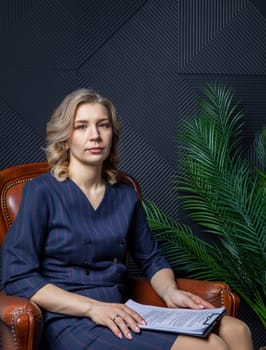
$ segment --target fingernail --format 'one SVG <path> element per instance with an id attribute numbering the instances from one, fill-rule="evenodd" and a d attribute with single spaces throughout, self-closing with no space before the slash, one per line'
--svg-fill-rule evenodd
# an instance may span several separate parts
<path id="1" fill-rule="evenodd" d="M 122 338 L 123 337 L 121 333 L 119 333 L 118 336 L 121 340 Z"/>
<path id="2" fill-rule="evenodd" d="M 136 325 L 135 330 L 136 332 L 140 332 L 140 328 L 137 326 Z"/>
<path id="3" fill-rule="evenodd" d="M 127 338 L 131 340 L 132 339 L 132 335 L 129 333 L 128 332 Z"/>

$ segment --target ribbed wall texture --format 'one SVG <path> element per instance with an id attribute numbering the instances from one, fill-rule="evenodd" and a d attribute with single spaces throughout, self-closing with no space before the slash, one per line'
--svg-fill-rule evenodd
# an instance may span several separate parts
<path id="1" fill-rule="evenodd" d="M 0 90 L 1 150 L 0 167 L 31 161 L 45 159 L 41 148 L 44 144 L 45 124 L 51 112 L 63 97 L 72 90 L 81 86 L 95 87 L 110 97 L 116 104 L 120 118 L 124 126 L 121 143 L 121 167 L 136 176 L 142 185 L 144 196 L 156 200 L 174 219 L 179 217 L 178 202 L 173 189 L 172 179 L 178 168 L 178 161 L 175 139 L 179 121 L 193 113 L 195 109 L 195 99 L 204 83 L 215 80 L 222 81 L 232 86 L 247 112 L 246 138 L 250 141 L 265 122 L 265 60 L 266 44 L 264 39 L 266 35 L 264 10 L 259 1 L 233 0 L 168 0 L 164 2 L 153 0 L 124 1 L 50 0 L 45 1 L 5 0 L 0 3 L 0 28 L 1 54 L 0 61 L 1 79 Z"/>
<path id="2" fill-rule="evenodd" d="M 265 80 L 266 64 L 266 8 L 264 0 L 64 0 L 0 0 L 0 42 L 1 46 L 0 65 L 0 169 L 16 164 L 44 160 L 42 147 L 45 143 L 45 127 L 49 115 L 66 94 L 79 87 L 94 87 L 110 97 L 116 105 L 123 127 L 121 143 L 121 168 L 135 176 L 141 184 L 144 197 L 152 199 L 172 217 L 178 219 L 180 215 L 177 196 L 173 189 L 173 178 L 178 170 L 176 135 L 179 122 L 193 113 L 196 107 L 195 100 L 205 82 L 220 81 L 233 88 L 236 97 L 246 111 L 245 135 L 248 154 L 252 154 L 252 138 L 266 123 L 266 84 Z"/>

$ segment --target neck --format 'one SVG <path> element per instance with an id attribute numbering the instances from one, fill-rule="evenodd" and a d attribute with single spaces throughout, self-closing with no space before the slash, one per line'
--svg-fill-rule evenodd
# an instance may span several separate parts
<path id="1" fill-rule="evenodd" d="M 73 166 L 73 162 L 69 167 L 69 176 L 74 183 L 78 186 L 85 195 L 92 206 L 96 210 L 100 204 L 103 199 L 105 191 L 105 185 L 104 180 L 102 176 L 102 171 L 101 167 L 97 166 L 93 167 L 94 166 Z"/>
<path id="2" fill-rule="evenodd" d="M 90 166 L 92 167 L 86 166 L 83 167 L 79 166 L 75 166 L 70 164 L 69 167 L 69 177 L 77 184 L 81 187 L 84 188 L 89 188 L 94 187 L 96 188 L 104 183 L 104 180 L 102 176 L 102 168 L 100 167 L 94 166 L 96 167 Z"/>

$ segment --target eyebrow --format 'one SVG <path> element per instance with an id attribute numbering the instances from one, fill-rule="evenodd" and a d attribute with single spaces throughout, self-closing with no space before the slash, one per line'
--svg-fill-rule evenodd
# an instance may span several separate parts
<path id="1" fill-rule="evenodd" d="M 85 120 L 74 120 L 74 123 L 86 123 L 89 121 Z"/>
<path id="2" fill-rule="evenodd" d="M 87 123 L 90 121 L 88 120 L 84 120 L 80 119 L 82 120 L 75 120 L 74 123 Z M 97 120 L 97 122 L 109 121 L 109 118 L 108 117 L 104 117 L 104 118 Z"/>

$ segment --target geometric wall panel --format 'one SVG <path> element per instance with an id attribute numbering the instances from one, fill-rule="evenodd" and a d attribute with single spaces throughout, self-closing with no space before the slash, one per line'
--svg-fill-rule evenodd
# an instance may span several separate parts
<path id="1" fill-rule="evenodd" d="M 266 116 L 265 112 L 266 108 L 266 83 L 264 75 L 221 75 L 217 74 L 208 75 L 201 74 L 197 75 L 182 75 L 183 78 L 198 95 L 202 87 L 207 83 L 216 81 L 219 82 L 224 83 L 234 91 L 235 101 L 239 102 L 239 107 L 245 110 L 245 124 L 244 128 L 245 132 L 245 137 L 247 141 L 251 141 L 255 134 L 260 131 L 266 124 Z M 248 146 L 249 142 L 245 142 L 245 145 Z"/>
<path id="2" fill-rule="evenodd" d="M 1 47 L 0 64 L 0 168 L 25 162 L 43 160 L 45 155 L 41 148 L 45 145 L 45 128 L 48 117 L 66 94 L 79 87 L 93 87 L 110 97 L 117 109 L 118 115 L 123 125 L 120 149 L 120 168 L 134 175 L 141 184 L 144 197 L 152 199 L 173 218 L 180 219 L 179 201 L 174 188 L 173 179 L 176 173 L 180 171 L 177 135 L 180 123 L 196 111 L 196 99 L 205 84 L 214 81 L 222 82 L 233 89 L 236 99 L 245 110 L 244 142 L 247 154 L 252 158 L 254 136 L 266 123 L 266 40 L 266 9 L 265 0 L 145 0 L 124 1 L 87 0 L 0 0 L 0 43 Z"/>
<path id="3" fill-rule="evenodd" d="M 135 16 L 142 7 L 148 0 L 123 1 L 125 0 L 107 1 L 96 1 L 98 0 L 90 1 L 84 0 L 80 2 L 79 7 L 71 0 L 69 1 L 62 1 L 65 7 L 73 16 L 74 13 L 77 26 L 77 43 L 78 47 L 77 56 L 78 67 L 80 67 L 87 61 L 103 46 L 127 23 Z"/>
<path id="4" fill-rule="evenodd" d="M 136 12 L 141 5 L 147 1 L 140 0 L 130 3 L 119 0 L 115 2 L 105 1 L 81 1 L 75 2 L 67 0 L 59 0 L 55 1 L 51 0 L 30 2 L 26 2 L 24 7 L 16 6 L 17 2 L 13 0 L 10 4 L 6 1 L 1 5 L 2 9 L 1 13 L 9 18 L 14 15 L 13 19 L 6 20 L 3 30 L 9 35 L 2 35 L 1 42 L 2 40 L 1 63 L 10 66 L 17 66 L 21 68 L 37 67 L 41 69 L 70 69 L 77 68 L 83 61 L 88 59 L 88 52 L 92 55 L 112 34 L 115 31 Z M 17 58 L 18 52 L 20 58 L 18 62 Z M 106 22 L 109 25 L 102 25 Z"/>
<path id="5" fill-rule="evenodd" d="M 250 0 L 250 1 L 258 10 L 264 17 L 265 19 L 266 17 L 266 3 L 265 1 L 257 0 Z"/>
<path id="6" fill-rule="evenodd" d="M 1 128 L 0 147 L 1 157 L 0 155 L 1 163 L 1 168 L 5 168 L 14 164 L 25 163 L 43 159 L 43 152 L 41 148 L 44 146 L 42 137 L 38 133 L 34 131 L 28 123 L 11 108 L 0 99 L 0 122 Z"/>
<path id="7" fill-rule="evenodd" d="M 46 122 L 52 111 L 65 95 L 77 87 L 75 71 L 56 70 L 52 69 L 49 70 L 43 69 L 28 68 L 30 69 L 8 69 L 2 72 L 1 73 L 0 97 L 28 122 L 34 130 L 44 137 L 45 135 Z"/>
<path id="8" fill-rule="evenodd" d="M 11 25 L 6 28 L 1 34 L 1 45 L 3 50 L 1 52 L 1 63 L 9 67 L 16 67 L 20 69 L 28 69 L 35 68 L 46 69 L 63 68 L 65 69 L 73 67 L 76 61 L 75 59 L 77 50 L 76 46 L 76 42 L 75 20 L 59 1 L 41 1 L 33 2 L 31 7 Z"/>
<path id="9" fill-rule="evenodd" d="M 8 28 L 13 26 L 16 22 L 20 21 L 25 15 L 32 7 L 34 2 L 34 0 L 23 0 L 19 1 L 13 0 L 1 0 L 0 5 L 0 32 L 5 32 Z"/>
<path id="10" fill-rule="evenodd" d="M 223 74 L 265 74 L 266 70 L 266 61 L 265 57 L 266 47 L 266 36 L 265 19 L 252 4 L 248 4 L 245 8 L 240 11 L 237 17 L 234 17 L 209 41 L 208 45 L 201 47 L 187 63 L 183 66 L 182 73 L 186 73 Z"/>
<path id="11" fill-rule="evenodd" d="M 143 1 L 126 2 L 121 0 L 114 2 L 78 0 L 36 1 L 24 0 L 19 2 L 3 0 L 0 5 L 1 13 L 0 35 L 1 47 L 0 67 L 1 73 L 0 96 L 4 102 L 1 117 L 1 123 L 9 117 L 9 124 L 1 127 L 6 139 L 11 140 L 10 130 L 15 126 L 22 151 L 19 156 L 9 140 L 9 151 L 1 155 L 1 167 L 29 159 L 38 159 L 44 156 L 39 147 L 34 153 L 32 144 L 45 145 L 45 124 L 53 109 L 67 93 L 81 86 L 94 87 L 109 96 L 114 102 L 124 126 L 121 144 L 121 167 L 131 171 L 141 182 L 145 197 L 154 198 L 168 212 L 178 216 L 178 206 L 173 204 L 176 200 L 171 179 L 178 170 L 178 152 L 176 138 L 179 123 L 194 112 L 196 107 L 196 97 L 205 83 L 216 80 L 226 83 L 235 90 L 236 96 L 247 110 L 245 136 L 249 145 L 254 135 L 265 123 L 265 20 L 262 2 L 243 0 L 201 0 L 196 2 L 192 0 Z M 23 137 L 30 132 L 38 139 Z"/>
<path id="12" fill-rule="evenodd" d="M 176 219 L 179 219 L 178 199 L 176 194 L 173 190 L 174 184 L 175 167 L 172 167 L 160 154 L 152 145 L 135 130 L 131 126 L 128 121 L 120 118 L 123 126 L 121 139 L 120 152 L 120 162 L 119 167 L 122 171 L 124 169 L 138 179 L 143 193 L 146 199 L 150 199 L 154 201 L 159 205 L 163 205 L 167 197 L 168 207 L 167 214 Z M 148 171 L 143 172 L 143 169 L 148 169 Z M 145 156 L 143 156 L 143 150 L 145 150 Z"/>
<path id="13" fill-rule="evenodd" d="M 153 2 L 149 2 L 142 7 L 134 17 L 118 31 L 79 69 L 80 80 L 87 86 L 95 86 L 112 98 L 119 109 L 119 113 L 125 117 L 131 126 L 145 139 L 169 162 L 175 167 L 175 159 L 173 159 L 173 146 L 177 124 L 177 102 L 176 65 L 177 60 L 176 39 L 177 28 L 176 21 L 177 6 L 175 1 L 169 1 L 167 6 Z M 156 115 L 161 116 L 156 119 Z M 148 23 L 145 21 L 149 18 Z"/>
<path id="14" fill-rule="evenodd" d="M 196 59 L 200 52 L 204 51 L 213 41 L 219 42 L 220 38 L 225 29 L 240 15 L 244 7 L 248 5 L 249 1 L 247 0 L 224 0 L 220 1 L 206 0 L 195 1 L 191 0 L 182 0 L 178 2 L 178 23 L 179 57 L 178 68 L 179 72 L 189 71 L 190 70 L 185 68 Z M 211 59 L 205 61 L 207 67 L 211 63 Z"/>

